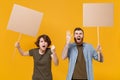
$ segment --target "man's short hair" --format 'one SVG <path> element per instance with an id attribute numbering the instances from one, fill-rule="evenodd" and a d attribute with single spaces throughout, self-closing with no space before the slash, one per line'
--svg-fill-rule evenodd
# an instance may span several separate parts
<path id="1" fill-rule="evenodd" d="M 75 31 L 80 30 L 84 33 L 84 30 L 82 28 L 78 27 L 77 27 L 74 29 L 74 34 L 75 32 Z"/>

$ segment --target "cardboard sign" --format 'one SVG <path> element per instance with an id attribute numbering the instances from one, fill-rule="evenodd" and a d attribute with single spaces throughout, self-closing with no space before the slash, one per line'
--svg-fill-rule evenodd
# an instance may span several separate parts
<path id="1" fill-rule="evenodd" d="M 98 26 L 96 27 L 105 26 L 113 26 L 114 16 L 114 5 L 111 3 L 84 3 L 83 6 L 83 26 L 87 27 L 90 26 Z"/>
<path id="2" fill-rule="evenodd" d="M 22 33 L 23 34 L 30 35 L 31 36 L 35 36 L 37 33 L 39 29 L 41 21 L 42 21 L 43 13 L 30 9 L 16 4 L 14 4 L 13 9 L 11 13 L 11 15 L 9 20 L 7 29 Z"/>

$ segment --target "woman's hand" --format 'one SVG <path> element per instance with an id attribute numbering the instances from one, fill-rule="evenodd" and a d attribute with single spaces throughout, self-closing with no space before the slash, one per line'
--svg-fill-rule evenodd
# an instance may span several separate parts
<path id="1" fill-rule="evenodd" d="M 16 48 L 20 48 L 20 43 L 18 42 L 16 42 L 15 45 Z"/>

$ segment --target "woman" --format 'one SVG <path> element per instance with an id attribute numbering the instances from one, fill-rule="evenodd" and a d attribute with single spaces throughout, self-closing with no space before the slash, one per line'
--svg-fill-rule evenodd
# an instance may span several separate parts
<path id="1" fill-rule="evenodd" d="M 44 35 L 39 36 L 35 43 L 38 48 L 30 49 L 29 51 L 25 52 L 24 52 L 20 46 L 19 42 L 16 42 L 15 46 L 18 50 L 21 55 L 24 56 L 33 56 L 34 62 L 34 68 L 32 80 L 52 80 L 51 64 L 51 58 L 56 66 L 57 65 L 59 64 L 58 58 L 55 51 L 55 47 L 53 45 L 50 49 L 49 46 L 51 45 L 51 41 L 49 37 L 47 35 L 43 34 Z"/>

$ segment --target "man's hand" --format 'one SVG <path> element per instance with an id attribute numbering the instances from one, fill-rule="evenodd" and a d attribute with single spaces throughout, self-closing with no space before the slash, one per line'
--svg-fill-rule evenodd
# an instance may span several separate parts
<path id="1" fill-rule="evenodd" d="M 71 35 L 70 31 L 67 31 L 66 34 L 66 44 L 69 44 L 71 39 Z"/>
<path id="2" fill-rule="evenodd" d="M 103 52 L 102 51 L 102 49 L 100 45 L 98 45 L 96 51 L 99 53 Z"/>

